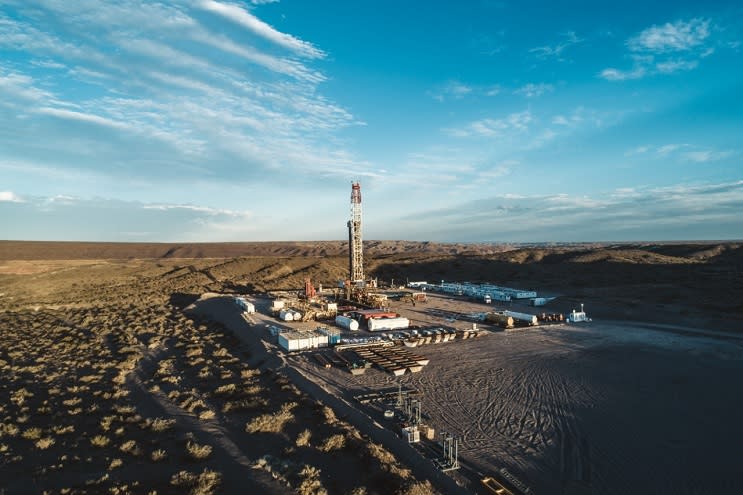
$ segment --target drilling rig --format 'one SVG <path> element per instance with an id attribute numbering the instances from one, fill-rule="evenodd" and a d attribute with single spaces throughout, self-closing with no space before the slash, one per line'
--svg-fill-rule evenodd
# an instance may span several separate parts
<path id="1" fill-rule="evenodd" d="M 348 222 L 349 240 L 349 279 L 352 284 L 360 285 L 364 284 L 363 256 L 362 233 L 361 189 L 359 182 L 353 182 L 351 196 L 351 216 Z"/>

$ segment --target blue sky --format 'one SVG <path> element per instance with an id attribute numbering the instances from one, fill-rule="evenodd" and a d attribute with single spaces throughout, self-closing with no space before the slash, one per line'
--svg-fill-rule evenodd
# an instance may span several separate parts
<path id="1" fill-rule="evenodd" d="M 152 2 L 143 0 L 0 0 L 0 239 L 135 241 L 222 241 L 346 239 L 351 180 L 362 182 L 365 239 L 499 242 L 742 239 L 743 233 L 743 7 L 737 2 L 553 2 L 545 1 L 391 2 L 185 0 Z"/>

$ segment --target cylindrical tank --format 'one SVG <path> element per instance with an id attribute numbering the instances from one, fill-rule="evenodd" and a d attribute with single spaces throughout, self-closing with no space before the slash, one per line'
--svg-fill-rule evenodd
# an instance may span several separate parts
<path id="1" fill-rule="evenodd" d="M 349 317 L 341 315 L 337 315 L 335 321 L 337 325 L 352 331 L 355 331 L 359 329 L 358 321 Z"/>
<path id="2" fill-rule="evenodd" d="M 492 323 L 495 323 L 505 328 L 510 328 L 514 326 L 514 321 L 512 317 L 501 313 L 496 313 L 492 312 L 485 315 L 485 320 Z"/>
<path id="3" fill-rule="evenodd" d="M 284 309 L 280 311 L 279 316 L 281 320 L 288 321 L 293 321 L 294 319 L 294 312 L 288 309 Z"/>
<path id="4" fill-rule="evenodd" d="M 370 331 L 374 331 L 391 330 L 408 328 L 410 324 L 408 319 L 403 317 L 398 317 L 396 318 L 378 318 L 380 319 L 370 318 L 367 322 L 369 332 Z"/>
<path id="5" fill-rule="evenodd" d="M 529 314 L 516 312 L 506 310 L 508 311 L 504 311 L 504 314 L 511 317 L 515 320 L 521 321 L 526 323 L 530 325 L 536 325 L 538 324 L 536 315 Z"/>

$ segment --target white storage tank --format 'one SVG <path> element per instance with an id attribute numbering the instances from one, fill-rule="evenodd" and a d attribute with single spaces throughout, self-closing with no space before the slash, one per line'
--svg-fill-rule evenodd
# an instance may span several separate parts
<path id="1" fill-rule="evenodd" d="M 521 321 L 534 326 L 538 324 L 537 316 L 529 314 L 517 312 L 507 310 L 503 312 L 504 315 L 512 317 L 515 320 Z"/>
<path id="2" fill-rule="evenodd" d="M 409 319 L 402 317 L 395 318 L 370 318 L 367 323 L 369 331 L 378 331 L 402 329 L 408 328 L 410 324 Z"/>
<path id="3" fill-rule="evenodd" d="M 301 321 L 302 317 L 302 313 L 298 312 L 300 311 L 293 310 L 292 312 L 294 321 Z"/>
<path id="4" fill-rule="evenodd" d="M 282 309 L 279 314 L 280 319 L 286 321 L 293 321 L 294 319 L 294 312 L 290 310 L 286 309 Z"/>
<path id="5" fill-rule="evenodd" d="M 359 330 L 359 326 L 358 321 L 352 318 L 342 315 L 338 315 L 335 320 L 336 324 L 341 327 L 349 330 L 354 331 Z"/>

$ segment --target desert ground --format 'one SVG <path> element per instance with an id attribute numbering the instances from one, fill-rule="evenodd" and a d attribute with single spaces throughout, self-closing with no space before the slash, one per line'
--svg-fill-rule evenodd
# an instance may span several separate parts
<path id="1" fill-rule="evenodd" d="M 268 359 L 271 342 L 241 339 L 235 332 L 246 332 L 222 312 L 209 309 L 207 293 L 263 294 L 274 289 L 299 289 L 307 276 L 329 287 L 347 274 L 343 242 L 174 245 L 160 244 L 37 243 L 0 241 L 0 362 L 4 400 L 0 410 L 0 489 L 8 493 L 231 493 L 248 490 L 260 493 L 428 493 L 445 487 L 397 446 L 383 447 L 373 431 L 358 427 L 359 418 L 317 400 L 317 392 L 295 377 L 294 369 L 339 397 L 396 383 L 391 376 L 376 369 L 352 380 L 347 372 L 310 366 L 305 356 Z M 594 321 L 589 324 L 499 332 L 473 340 L 447 343 L 421 350 L 432 362 L 422 373 L 402 376 L 403 383 L 421 391 L 429 420 L 460 437 L 465 492 L 479 490 L 466 473 L 510 475 L 528 493 L 740 493 L 736 455 L 743 428 L 738 418 L 743 360 L 741 347 L 743 250 L 735 243 L 542 246 L 503 246 L 383 241 L 365 243 L 367 272 L 384 283 L 412 280 L 490 281 L 559 296 L 549 309 L 566 312 L 583 302 Z M 420 321 L 438 321 L 433 305 L 399 308 Z M 444 300 L 441 307 L 466 313 L 474 303 Z"/>
<path id="2" fill-rule="evenodd" d="M 739 446 L 735 438 L 743 438 L 743 425 L 738 419 L 743 398 L 735 392 L 743 375 L 743 337 L 707 333 L 696 329 L 596 320 L 584 323 L 498 330 L 478 338 L 417 347 L 415 351 L 431 361 L 420 373 L 395 377 L 378 369 L 353 377 L 338 369 L 322 369 L 305 355 L 292 358 L 297 366 L 338 394 L 352 397 L 401 387 L 418 392 L 426 422 L 461 439 L 459 450 L 464 476 L 470 476 L 474 490 L 478 479 L 490 475 L 514 479 L 523 493 L 739 493 L 743 487 L 736 475 Z M 435 307 L 448 311 L 463 304 L 429 296 L 428 311 Z M 468 322 L 456 321 L 449 324 L 466 329 Z M 380 415 L 372 407 L 369 414 L 383 422 Z"/>

